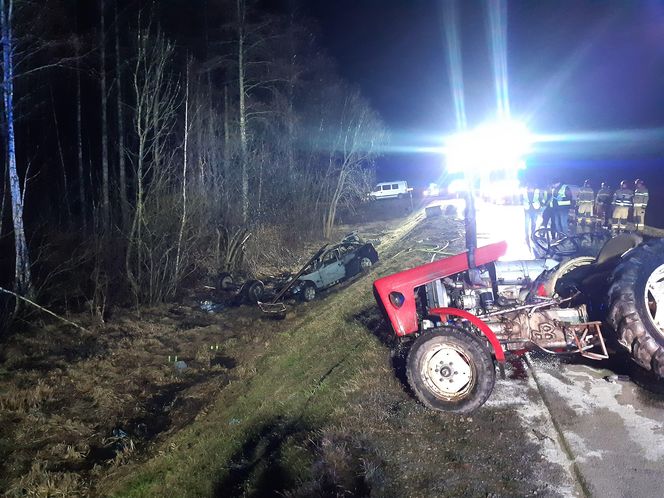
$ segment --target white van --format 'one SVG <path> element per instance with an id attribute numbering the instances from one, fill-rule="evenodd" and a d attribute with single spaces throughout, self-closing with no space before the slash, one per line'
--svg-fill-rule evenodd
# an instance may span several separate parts
<path id="1" fill-rule="evenodd" d="M 372 199 L 397 198 L 402 198 L 410 194 L 413 188 L 409 188 L 406 181 L 394 181 L 392 182 L 383 182 L 377 184 L 369 195 Z"/>

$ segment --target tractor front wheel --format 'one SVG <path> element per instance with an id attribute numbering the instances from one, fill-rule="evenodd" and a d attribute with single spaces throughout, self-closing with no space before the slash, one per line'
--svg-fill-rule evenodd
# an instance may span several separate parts
<path id="1" fill-rule="evenodd" d="M 487 346 L 477 338 L 462 330 L 450 327 L 442 327 L 435 330 L 423 333 L 414 343 L 409 353 L 407 361 L 407 376 L 410 385 L 419 400 L 428 407 L 435 410 L 458 413 L 468 413 L 480 407 L 489 398 L 495 383 L 495 369 L 493 359 Z"/>

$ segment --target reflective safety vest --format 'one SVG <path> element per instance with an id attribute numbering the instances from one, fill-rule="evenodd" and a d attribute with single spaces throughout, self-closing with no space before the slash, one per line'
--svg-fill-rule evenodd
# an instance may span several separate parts
<path id="1" fill-rule="evenodd" d="M 646 207 L 648 203 L 649 199 L 649 194 L 647 188 L 644 187 L 642 188 L 637 187 L 634 193 L 633 199 L 633 203 L 635 207 Z"/>
<path id="2" fill-rule="evenodd" d="M 632 206 L 632 200 L 634 195 L 632 191 L 628 189 L 621 188 L 614 193 L 613 201 L 613 205 L 618 206 L 628 206 L 626 207 Z"/>
<path id="3" fill-rule="evenodd" d="M 539 210 L 541 207 L 541 195 L 539 189 L 535 189 L 532 191 L 528 191 L 527 189 L 522 192 L 522 203 L 525 210 Z"/>
<path id="4" fill-rule="evenodd" d="M 571 205 L 571 199 L 566 195 L 566 191 L 569 187 L 564 183 L 552 197 L 552 206 L 557 204 L 557 206 L 562 207 L 566 207 Z"/>
<path id="5" fill-rule="evenodd" d="M 579 189 L 578 194 L 578 202 L 583 203 L 590 203 L 594 202 L 594 193 L 593 189 L 589 187 L 584 186 Z"/>
<path id="6" fill-rule="evenodd" d="M 608 204 L 611 198 L 611 193 L 610 189 L 605 188 L 601 188 L 598 192 L 596 199 L 596 203 L 599 204 Z"/>

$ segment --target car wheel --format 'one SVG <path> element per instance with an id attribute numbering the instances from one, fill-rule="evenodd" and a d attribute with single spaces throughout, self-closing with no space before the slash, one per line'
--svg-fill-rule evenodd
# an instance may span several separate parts
<path id="1" fill-rule="evenodd" d="M 308 302 L 314 300 L 316 296 L 317 290 L 315 284 L 312 282 L 307 282 L 304 286 L 302 290 L 302 297 L 303 301 Z"/>
<path id="2" fill-rule="evenodd" d="M 360 258 L 359 263 L 360 269 L 361 271 L 365 271 L 369 270 L 372 266 L 373 264 L 372 260 L 368 257 L 365 256 Z"/>
<path id="3" fill-rule="evenodd" d="M 220 272 L 217 278 L 217 288 L 221 290 L 230 290 L 233 284 L 233 279 L 231 273 L 227 272 Z"/>
<path id="4" fill-rule="evenodd" d="M 251 304 L 257 304 L 261 299 L 263 295 L 264 289 L 264 284 L 259 280 L 248 280 L 244 285 L 242 289 L 242 293 L 246 301 Z"/>
<path id="5" fill-rule="evenodd" d="M 442 327 L 432 331 L 423 333 L 414 343 L 407 357 L 407 377 L 410 385 L 419 400 L 428 407 L 435 410 L 458 413 L 468 413 L 480 407 L 489 398 L 495 383 L 495 369 L 493 359 L 486 345 L 466 331 L 450 327 Z"/>

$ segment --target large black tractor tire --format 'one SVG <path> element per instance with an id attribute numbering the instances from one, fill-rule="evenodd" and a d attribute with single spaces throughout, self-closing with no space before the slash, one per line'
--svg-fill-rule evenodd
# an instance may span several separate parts
<path id="1" fill-rule="evenodd" d="M 660 377 L 664 377 L 664 305 L 660 292 L 664 284 L 664 239 L 658 239 L 641 245 L 625 256 L 613 273 L 613 282 L 609 290 L 608 322 L 616 332 L 619 343 L 627 349 L 636 363 Z M 657 309 L 657 300 L 662 309 Z"/>
<path id="2" fill-rule="evenodd" d="M 417 338 L 409 351 L 406 369 L 409 384 L 419 400 L 426 406 L 434 410 L 457 413 L 467 413 L 476 410 L 489 398 L 495 383 L 495 369 L 492 356 L 487 346 L 478 338 L 462 330 L 450 327 L 442 327 L 424 333 Z"/>

